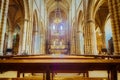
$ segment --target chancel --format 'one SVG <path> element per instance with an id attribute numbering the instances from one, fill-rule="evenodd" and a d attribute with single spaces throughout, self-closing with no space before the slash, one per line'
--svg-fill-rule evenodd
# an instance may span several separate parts
<path id="1" fill-rule="evenodd" d="M 0 80 L 120 80 L 120 14 L 120 0 L 0 0 Z"/>

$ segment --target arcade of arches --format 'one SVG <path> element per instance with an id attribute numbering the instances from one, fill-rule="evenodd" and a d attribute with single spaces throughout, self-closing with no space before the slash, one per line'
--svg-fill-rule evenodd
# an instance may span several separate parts
<path id="1" fill-rule="evenodd" d="M 120 0 L 0 0 L 0 55 L 29 55 L 50 54 L 57 54 L 88 55 L 120 55 Z"/>
<path id="2" fill-rule="evenodd" d="M 111 1 L 113 0 L 39 0 L 0 0 L 0 55 L 5 55 L 9 54 L 6 52 L 11 52 L 12 50 L 12 55 L 20 55 L 23 53 L 35 55 L 36 54 L 53 54 L 51 53 L 60 54 L 76 54 L 81 55 L 79 54 L 95 55 L 102 54 L 102 52 L 107 50 L 107 54 L 119 55 L 120 53 L 120 21 L 119 23 L 120 17 L 120 8 L 119 4 L 120 4 L 119 0 Z"/>

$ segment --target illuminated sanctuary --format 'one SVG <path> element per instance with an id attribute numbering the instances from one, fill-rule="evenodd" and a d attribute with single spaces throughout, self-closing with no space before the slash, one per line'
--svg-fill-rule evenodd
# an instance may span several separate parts
<path id="1" fill-rule="evenodd" d="M 120 0 L 0 0 L 0 80 L 120 80 Z"/>

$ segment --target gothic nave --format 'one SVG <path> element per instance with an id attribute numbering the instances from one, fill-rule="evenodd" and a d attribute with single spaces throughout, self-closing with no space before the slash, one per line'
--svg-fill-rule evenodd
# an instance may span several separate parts
<path id="1" fill-rule="evenodd" d="M 120 80 L 120 0 L 0 0 L 0 80 Z"/>

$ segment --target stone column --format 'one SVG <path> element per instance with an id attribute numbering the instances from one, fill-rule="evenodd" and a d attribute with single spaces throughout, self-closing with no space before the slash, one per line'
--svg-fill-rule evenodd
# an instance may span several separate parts
<path id="1" fill-rule="evenodd" d="M 45 34 L 43 32 L 40 36 L 40 54 L 46 54 L 45 51 L 45 47 L 46 45 L 45 40 L 46 42 L 45 38 Z"/>
<path id="2" fill-rule="evenodd" d="M 23 53 L 23 52 L 26 52 L 27 54 L 32 54 L 32 48 L 33 48 L 33 45 L 32 44 L 33 35 L 32 34 L 33 33 L 33 30 L 32 29 L 33 29 L 33 26 L 32 25 L 33 25 L 32 22 L 30 19 L 26 19 L 24 20 L 24 27 L 21 33 L 22 33 L 22 36 L 21 36 L 21 42 L 20 43 L 21 43 L 21 47 L 20 47 L 21 49 L 19 49 L 20 51 L 18 52 Z M 21 52 L 22 51 L 22 52 Z"/>
<path id="3" fill-rule="evenodd" d="M 30 31 L 30 22 L 31 22 L 29 18 L 27 24 L 26 37 L 26 51 L 28 54 L 32 54 L 30 52 L 30 45 L 31 47 L 30 42 L 30 35 L 29 37 Z"/>
<path id="4" fill-rule="evenodd" d="M 9 0 L 2 0 L 1 9 L 1 13 L 0 26 L 0 55 L 3 55 L 3 50 L 4 40 L 6 29 L 7 20 L 7 16 L 9 4 Z"/>
<path id="5" fill-rule="evenodd" d="M 1 19 L 1 15 L 2 7 L 1 9 L 3 2 L 2 0 L 0 2 L 0 21 Z"/>
<path id="6" fill-rule="evenodd" d="M 85 27 L 84 38 L 85 52 L 85 54 L 92 55 L 97 55 L 98 53 L 97 52 L 97 48 L 96 37 L 95 26 L 95 22 L 93 16 L 93 12 L 92 14 L 93 10 L 94 0 L 89 0 L 88 3 L 87 9 L 85 15 L 85 22 L 84 25 L 85 25 L 84 29 Z"/>
<path id="7" fill-rule="evenodd" d="M 79 31 L 77 31 L 76 36 L 76 54 L 80 55 L 78 54 L 80 54 L 80 35 Z"/>
<path id="8" fill-rule="evenodd" d="M 32 47 L 33 49 L 32 45 L 33 41 L 32 43 L 33 34 L 32 36 L 33 32 L 33 27 L 32 18 L 31 16 L 31 20 L 29 24 L 30 24 L 29 27 L 29 34 L 28 32 L 29 36 L 29 44 L 28 42 L 29 46 L 29 53 L 32 54 Z"/>
<path id="9" fill-rule="evenodd" d="M 106 48 L 106 40 L 105 31 L 102 31 L 102 48 Z"/>
<path id="10" fill-rule="evenodd" d="M 28 21 L 30 20 L 26 19 L 25 18 L 24 22 L 23 35 L 22 48 L 22 52 L 20 52 L 24 54 L 27 53 L 27 48 L 28 48 L 26 44 L 27 42 L 27 33 Z"/>
<path id="11" fill-rule="evenodd" d="M 18 55 L 20 55 L 22 50 L 22 46 L 23 36 L 23 28 L 20 29 L 20 33 L 19 37 L 20 35 L 19 44 L 19 48 Z M 24 26 L 24 24 L 20 25 L 23 26 Z"/>
<path id="12" fill-rule="evenodd" d="M 13 45 L 13 35 L 12 26 L 9 26 L 8 31 L 8 40 L 7 49 L 12 49 Z"/>
<path id="13" fill-rule="evenodd" d="M 41 33 L 40 40 L 40 53 L 43 54 L 44 54 L 44 53 L 43 44 L 44 46 L 43 41 L 43 35 Z"/>
<path id="14" fill-rule="evenodd" d="M 80 36 L 80 45 L 79 43 L 80 47 L 80 54 L 82 54 L 83 56 L 84 52 L 84 45 L 83 32 L 81 30 L 79 34 Z"/>
<path id="15" fill-rule="evenodd" d="M 108 5 L 111 18 L 112 28 L 113 44 L 114 44 L 114 53 L 115 55 L 119 54 L 120 56 L 120 0 L 108 0 Z"/>
<path id="16" fill-rule="evenodd" d="M 71 43 L 71 54 L 75 54 L 75 42 L 72 38 Z"/>
<path id="17" fill-rule="evenodd" d="M 40 36 L 38 32 L 39 31 L 35 31 L 34 34 L 34 54 L 39 54 L 40 52 Z"/>
<path id="18" fill-rule="evenodd" d="M 45 51 L 46 53 L 45 49 L 46 45 L 45 34 L 46 33 L 44 33 L 42 41 L 43 43 L 43 47 L 42 45 L 43 49 L 42 47 L 43 51 L 42 50 L 43 54 L 46 54 Z"/>
<path id="19" fill-rule="evenodd" d="M 75 37 L 74 30 L 71 31 L 73 31 L 71 35 L 71 45 L 70 48 L 71 46 L 70 50 L 71 48 L 70 54 L 75 54 Z"/>
<path id="20" fill-rule="evenodd" d="M 29 21 L 28 25 L 29 25 L 27 28 L 27 46 L 28 46 L 27 50 L 28 48 L 27 52 L 32 55 L 33 53 L 34 55 L 33 50 L 33 40 L 32 42 L 33 38 L 33 27 L 34 29 L 33 24 L 33 15 L 32 6 L 30 11 L 29 15 L 30 13 Z"/>
<path id="21" fill-rule="evenodd" d="M 97 50 L 96 39 L 95 24 L 95 23 L 92 19 L 88 19 L 86 23 L 85 30 L 84 39 L 86 40 L 84 41 L 85 47 L 85 54 L 89 55 L 93 54 L 91 55 L 96 55 L 97 54 Z"/>

